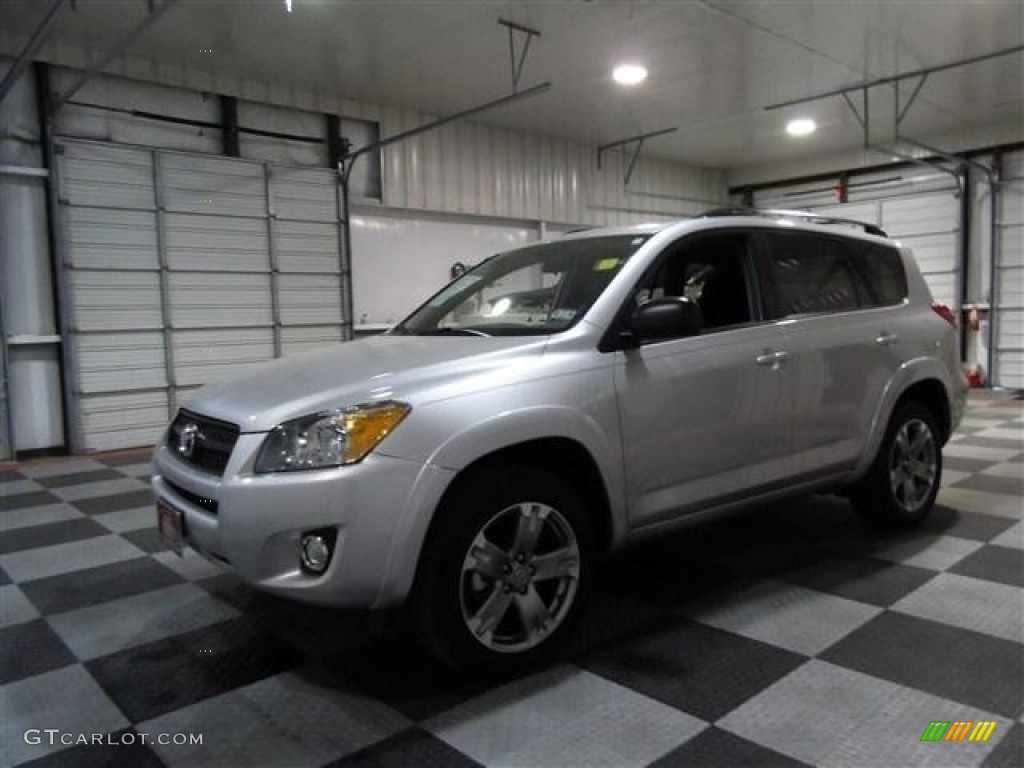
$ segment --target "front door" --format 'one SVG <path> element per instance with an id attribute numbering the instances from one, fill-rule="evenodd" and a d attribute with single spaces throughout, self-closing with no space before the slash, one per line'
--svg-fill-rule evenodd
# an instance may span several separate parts
<path id="1" fill-rule="evenodd" d="M 659 341 L 616 352 L 615 378 L 622 428 L 624 458 L 632 528 L 654 523 L 724 500 L 738 498 L 789 477 L 793 402 L 791 370 L 783 331 L 775 324 L 762 322 L 753 276 L 750 235 L 740 233 L 691 234 L 672 245 L 639 284 L 633 302 L 638 303 L 661 296 L 686 296 L 700 304 L 706 322 L 700 335 Z"/>

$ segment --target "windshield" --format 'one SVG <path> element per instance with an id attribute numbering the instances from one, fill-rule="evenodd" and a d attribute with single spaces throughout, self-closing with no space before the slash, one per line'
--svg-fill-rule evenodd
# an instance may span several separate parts
<path id="1" fill-rule="evenodd" d="M 583 316 L 629 258 L 650 236 L 630 234 L 549 242 L 493 256 L 449 284 L 394 329 L 392 333 L 419 335 L 537 335 L 555 333 L 569 328 Z"/>

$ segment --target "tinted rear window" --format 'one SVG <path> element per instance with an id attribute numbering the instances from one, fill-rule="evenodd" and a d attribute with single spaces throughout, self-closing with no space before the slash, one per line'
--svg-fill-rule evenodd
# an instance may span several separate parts
<path id="1" fill-rule="evenodd" d="M 866 303 L 871 306 L 887 306 L 901 303 L 907 297 L 907 281 L 901 254 L 894 248 L 865 243 L 855 243 L 853 247 L 855 265 L 867 289 Z"/>
<path id="2" fill-rule="evenodd" d="M 776 318 L 802 314 L 844 311 L 858 308 L 859 304 L 856 283 L 843 243 L 836 239 L 801 233 L 772 233 L 764 234 L 768 247 L 768 279 L 769 283 L 766 300 L 769 317 Z"/>

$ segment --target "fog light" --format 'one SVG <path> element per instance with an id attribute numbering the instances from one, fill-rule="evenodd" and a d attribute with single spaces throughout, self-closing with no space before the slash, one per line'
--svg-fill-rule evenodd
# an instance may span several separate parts
<path id="1" fill-rule="evenodd" d="M 319 574 L 325 570 L 330 560 L 330 544 L 324 536 L 316 534 L 310 534 L 303 537 L 301 543 L 301 558 L 302 566 L 307 570 Z"/>

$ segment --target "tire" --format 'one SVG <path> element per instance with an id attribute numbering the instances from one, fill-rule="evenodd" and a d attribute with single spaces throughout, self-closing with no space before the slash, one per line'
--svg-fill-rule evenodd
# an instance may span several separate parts
<path id="1" fill-rule="evenodd" d="M 417 633 L 431 651 L 460 671 L 499 676 L 517 673 L 548 663 L 562 650 L 582 616 L 594 565 L 594 531 L 577 492 L 558 476 L 527 466 L 482 469 L 459 483 L 439 510 L 423 549 L 412 602 Z"/>
<path id="2" fill-rule="evenodd" d="M 942 460 L 942 441 L 941 434 L 931 410 L 918 403 L 913 402 L 898 405 L 888 425 L 877 455 L 867 474 L 855 486 L 851 495 L 851 501 L 857 513 L 870 523 L 891 527 L 905 527 L 918 523 L 926 517 L 933 507 L 941 482 Z"/>

